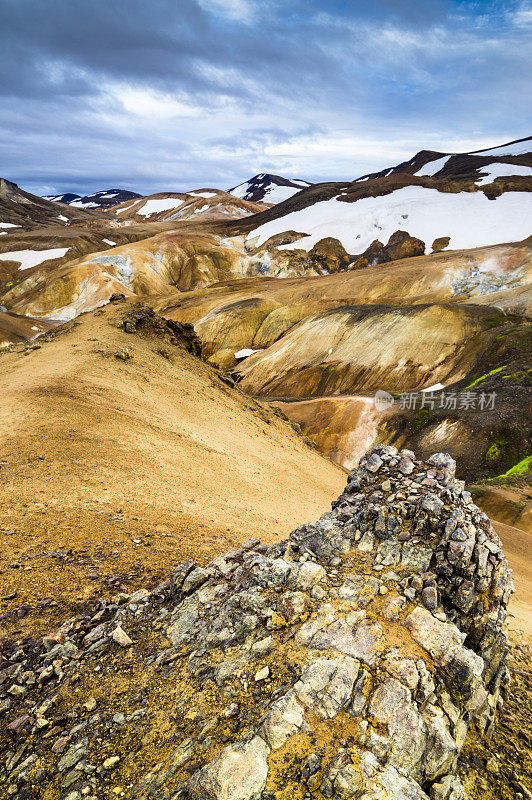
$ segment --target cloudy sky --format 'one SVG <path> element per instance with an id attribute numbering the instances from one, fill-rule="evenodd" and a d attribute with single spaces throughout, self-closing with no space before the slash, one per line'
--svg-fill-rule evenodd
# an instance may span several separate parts
<path id="1" fill-rule="evenodd" d="M 531 135 L 532 0 L 509 2 L 458 2 L 451 0 L 131 0 L 0 0 L 0 175 L 38 194 L 122 187 L 145 193 L 210 186 L 227 188 L 263 170 L 311 180 L 348 179 L 395 164 L 423 148 L 456 151 L 485 147 Z"/>

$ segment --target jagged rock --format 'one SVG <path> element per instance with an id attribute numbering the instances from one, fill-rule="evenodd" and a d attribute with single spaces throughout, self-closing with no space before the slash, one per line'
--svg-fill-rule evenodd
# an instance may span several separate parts
<path id="1" fill-rule="evenodd" d="M 349 265 L 349 269 L 357 269 L 410 257 L 424 255 L 425 251 L 425 243 L 421 240 L 411 236 L 408 232 L 399 230 L 391 235 L 386 245 L 377 239 L 372 242 L 366 250 Z"/>
<path id="2" fill-rule="evenodd" d="M 70 668 L 84 670 L 88 653 L 115 630 L 141 611 L 163 628 L 172 646 L 146 659 L 156 669 L 175 670 L 176 683 L 186 700 L 179 719 L 181 744 L 137 781 L 130 792 L 136 800 L 190 797 L 194 800 L 259 800 L 269 781 L 278 787 L 294 779 L 289 767 L 300 746 L 312 749 L 300 763 L 301 776 L 310 794 L 319 792 L 331 800 L 463 800 L 463 789 L 454 772 L 469 727 L 474 724 L 484 731 L 494 724 L 500 687 L 506 675 L 506 608 L 512 589 L 511 576 L 497 536 L 455 476 L 455 464 L 447 454 L 436 454 L 423 464 L 409 451 L 379 445 L 363 457 L 330 512 L 292 532 L 288 541 L 267 546 L 254 541 L 217 558 L 205 568 L 187 562 L 150 595 L 115 608 L 115 617 L 95 614 L 89 624 L 70 621 L 52 645 L 35 671 L 37 685 L 60 684 Z M 50 710 L 51 697 L 20 717 L 34 674 L 16 660 L 5 676 L 6 687 L 19 686 L 28 692 L 13 699 L 7 726 L 13 736 L 27 730 Z M 59 736 L 46 757 L 58 759 L 64 789 L 78 780 L 91 756 L 89 741 L 71 742 L 84 728 L 77 726 Z M 187 721 L 191 698 L 209 698 L 197 723 Z M 68 641 L 76 648 L 75 658 L 55 657 L 55 648 L 65 648 Z M 110 724 L 128 725 L 129 713 L 113 715 Z"/>

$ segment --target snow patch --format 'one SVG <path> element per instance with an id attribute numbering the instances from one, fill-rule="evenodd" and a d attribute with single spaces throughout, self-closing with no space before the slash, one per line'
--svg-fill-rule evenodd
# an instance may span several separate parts
<path id="1" fill-rule="evenodd" d="M 272 203 L 276 204 L 285 200 L 291 197 L 299 191 L 297 188 L 288 186 L 278 186 L 273 184 L 265 190 L 265 195 L 262 202 Z"/>
<path id="2" fill-rule="evenodd" d="M 183 202 L 182 200 L 174 198 L 167 198 L 165 199 L 153 199 L 147 200 L 142 208 L 138 209 L 137 213 L 142 216 L 148 217 L 161 212 L 179 207 Z"/>
<path id="3" fill-rule="evenodd" d="M 235 359 L 243 359 L 248 357 L 258 352 L 262 352 L 263 348 L 257 350 L 249 348 L 244 348 L 234 353 Z"/>
<path id="4" fill-rule="evenodd" d="M 448 156 L 432 161 L 431 161 L 426 164 L 419 170 L 414 174 L 418 176 L 433 176 L 442 169 L 447 162 L 451 156 Z"/>
<path id="5" fill-rule="evenodd" d="M 445 388 L 445 384 L 438 383 L 431 386 L 420 390 L 423 392 L 429 392 L 442 390 Z"/>
<path id="6" fill-rule="evenodd" d="M 519 142 L 509 145 L 496 147 L 489 150 L 474 151 L 467 155 L 489 156 L 493 155 L 498 156 L 517 156 L 527 154 L 532 152 L 532 139 L 526 140 L 528 141 Z"/>
<path id="7" fill-rule="evenodd" d="M 479 168 L 480 172 L 486 172 L 486 175 L 476 179 L 476 182 L 480 185 L 482 185 L 490 183 L 498 177 L 519 176 L 532 177 L 532 167 L 497 162 L 492 164 L 486 165 Z"/>
<path id="8" fill-rule="evenodd" d="M 9 223 L 0 222 L 0 228 L 11 228 L 22 227 L 20 226 L 15 224 Z"/>
<path id="9" fill-rule="evenodd" d="M 64 222 L 68 222 L 69 220 L 68 218 L 63 215 L 58 215 L 58 219 Z"/>
<path id="10" fill-rule="evenodd" d="M 116 244 L 116 242 L 110 240 L 105 238 L 104 237 L 102 241 L 111 246 L 115 246 Z"/>
<path id="11" fill-rule="evenodd" d="M 23 270 L 31 268 L 45 261 L 62 257 L 67 253 L 70 248 L 57 248 L 45 250 L 24 250 L 7 252 L 0 254 L 0 260 L 11 260 L 20 262 L 19 270 Z"/>
<path id="12" fill-rule="evenodd" d="M 295 230 L 307 235 L 301 240 L 283 249 L 300 248 L 308 251 L 323 237 L 337 237 L 349 253 L 361 253 L 376 239 L 386 242 L 396 230 L 406 230 L 413 236 L 422 239 L 429 248 L 435 238 L 450 236 L 450 248 L 457 249 L 487 246 L 503 242 L 519 241 L 530 235 L 530 220 L 532 216 L 532 192 L 507 192 L 490 201 L 482 192 L 445 193 L 418 186 L 408 186 L 383 196 L 364 198 L 353 203 L 341 202 L 336 198 L 319 202 L 266 223 L 249 233 L 247 240 L 258 236 L 257 247 L 270 237 L 289 230 Z"/>

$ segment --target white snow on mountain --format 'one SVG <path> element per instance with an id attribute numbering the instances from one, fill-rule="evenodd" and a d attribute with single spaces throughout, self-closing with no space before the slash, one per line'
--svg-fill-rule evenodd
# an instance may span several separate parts
<path id="1" fill-rule="evenodd" d="M 488 174 L 475 181 L 480 185 L 482 185 L 490 183 L 498 177 L 519 176 L 532 177 L 532 167 L 496 162 L 495 163 L 480 167 L 480 172 L 485 172 Z"/>
<path id="2" fill-rule="evenodd" d="M 22 227 L 11 223 L 0 222 L 0 228 L 9 228 Z"/>
<path id="3" fill-rule="evenodd" d="M 302 189 L 312 185 L 309 183 L 299 179 L 289 179 L 264 173 L 260 173 L 241 184 L 229 190 L 231 194 L 241 199 L 275 204 L 287 199 Z M 286 185 L 283 181 L 287 181 L 290 185 Z"/>
<path id="4" fill-rule="evenodd" d="M 524 141 L 508 145 L 504 145 L 487 150 L 476 151 L 469 153 L 469 155 L 488 156 L 517 156 L 527 154 L 532 151 L 532 138 Z"/>
<path id="5" fill-rule="evenodd" d="M 175 198 L 165 198 L 161 199 L 153 199 L 147 200 L 143 206 L 137 210 L 137 214 L 147 217 L 151 216 L 154 214 L 173 209 L 178 207 L 183 204 L 183 200 Z"/>
<path id="6" fill-rule="evenodd" d="M 301 240 L 281 247 L 285 249 L 301 248 L 308 251 L 323 237 L 337 237 L 349 253 L 363 253 L 375 238 L 385 243 L 396 230 L 404 230 L 425 241 L 428 252 L 435 238 L 450 236 L 450 249 L 461 249 L 522 240 L 532 234 L 532 192 L 507 192 L 490 201 L 482 192 L 445 193 L 417 186 L 408 186 L 382 196 L 364 198 L 352 203 L 340 201 L 336 198 L 319 202 L 264 224 L 253 231 L 246 238 L 259 246 L 272 236 L 288 230 L 295 230 L 302 234 Z"/>
<path id="7" fill-rule="evenodd" d="M 446 156 L 436 160 L 431 161 L 426 164 L 419 170 L 414 174 L 418 176 L 433 176 L 442 169 L 447 162 L 451 156 Z"/>
<path id="8" fill-rule="evenodd" d="M 272 185 L 265 190 L 265 194 L 262 202 L 276 204 L 289 198 L 300 190 L 293 187 Z"/>
<path id="9" fill-rule="evenodd" d="M 68 252 L 69 248 L 55 248 L 46 250 L 25 250 L 6 252 L 0 254 L 0 260 L 11 260 L 20 262 L 19 270 L 23 270 L 31 268 L 41 263 L 50 259 L 61 258 Z"/>
<path id="10" fill-rule="evenodd" d="M 233 188 L 230 192 L 232 194 L 236 197 L 240 199 L 244 199 L 247 194 L 249 190 L 249 186 L 248 181 L 244 183 L 239 185 Z"/>
<path id="11" fill-rule="evenodd" d="M 272 203 L 277 203 L 287 199 L 296 193 L 301 190 L 295 187 L 278 185 L 273 183 L 263 189 L 264 195 L 261 202 Z M 248 199 L 248 193 L 253 190 L 253 186 L 249 187 L 251 183 L 247 182 L 234 188 L 231 192 L 231 194 L 241 199 Z M 302 188 L 309 185 L 299 182 Z"/>

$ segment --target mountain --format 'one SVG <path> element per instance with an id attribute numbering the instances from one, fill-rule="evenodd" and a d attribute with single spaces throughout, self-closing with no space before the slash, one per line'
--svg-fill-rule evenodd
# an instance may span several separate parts
<path id="1" fill-rule="evenodd" d="M 45 196 L 46 199 L 79 208 L 90 209 L 106 209 L 129 200 L 141 197 L 138 193 L 122 189 L 110 189 L 99 191 L 83 196 L 73 193 L 68 193 L 51 196 Z"/>
<path id="2" fill-rule="evenodd" d="M 48 199 L 42 198 L 27 192 L 14 183 L 4 178 L 0 178 L 0 234 L 5 235 L 21 229 L 27 230 L 45 226 L 54 226 L 63 227 L 69 224 L 89 221 L 94 218 L 84 210 L 56 204 Z"/>
<path id="3" fill-rule="evenodd" d="M 499 475 L 527 456 L 531 443 L 529 427 L 522 422 L 532 416 L 532 389 L 527 354 L 532 342 L 532 238 L 525 243 L 430 255 L 321 277 L 276 279 L 248 278 L 161 299 L 156 305 L 163 316 L 192 324 L 202 342 L 202 351 L 208 362 L 227 370 L 242 389 L 253 396 L 285 401 L 280 408 L 333 459 L 351 469 L 359 455 L 376 440 L 394 444 L 399 440 L 427 455 L 438 445 L 459 456 L 469 477 Z M 494 391 L 497 395 L 497 408 L 483 409 L 460 405 L 460 396 L 474 386 L 474 399 Z M 372 397 L 379 389 L 395 395 L 393 412 L 377 413 Z M 434 386 L 459 399 L 442 406 L 440 390 L 431 405 L 422 405 L 422 392 Z M 399 396 L 403 393 L 417 397 L 415 408 L 400 409 Z"/>
<path id="4" fill-rule="evenodd" d="M 122 242 L 34 266 L 19 261 L 1 299 L 10 313 L 46 320 L 66 320 L 106 303 L 114 293 L 151 300 L 162 315 L 195 325 L 204 358 L 233 377 L 246 392 L 288 404 L 282 410 L 290 416 L 291 404 L 313 400 L 312 406 L 293 406 L 294 419 L 329 456 L 349 467 L 363 446 L 358 421 L 363 410 L 368 447 L 376 437 L 394 444 L 399 435 L 424 455 L 440 437 L 450 452 L 458 456 L 471 477 L 497 476 L 526 456 L 530 436 L 520 420 L 530 413 L 530 383 L 525 356 L 530 334 L 532 263 L 531 239 L 531 138 L 488 150 L 457 155 L 423 151 L 404 164 L 355 181 L 311 185 L 281 203 L 253 214 L 255 204 L 210 188 L 129 200 L 104 215 L 120 231 L 134 231 L 137 241 Z M 364 413 L 370 395 L 380 388 L 389 393 L 419 392 L 434 386 L 464 392 L 471 384 L 499 393 L 501 408 L 472 418 L 464 409 L 424 409 L 419 418 L 401 412 L 383 416 Z M 348 400 L 350 408 L 336 435 L 334 428 Z M 325 408 L 332 417 L 315 428 Z M 227 203 L 239 217 L 233 220 L 222 206 Z M 9 255 L 22 249 L 6 246 Z M 320 398 L 331 399 L 320 410 Z"/>
<path id="5" fill-rule="evenodd" d="M 147 222 L 192 220 L 197 221 L 211 221 L 237 219 L 264 211 L 265 205 L 237 198 L 230 194 L 220 190 L 207 188 L 180 193 L 163 192 L 125 202 L 112 209 L 112 213 L 117 215 L 121 221 L 130 220 Z"/>
<path id="6" fill-rule="evenodd" d="M 65 194 L 42 196 L 46 199 L 54 202 L 58 202 L 66 204 L 71 204 L 75 201 L 81 200 L 82 199 L 81 195 L 74 193 L 63 193 Z"/>
<path id="7" fill-rule="evenodd" d="M 311 186 L 311 184 L 302 180 L 288 179 L 280 176 L 267 173 L 260 173 L 247 181 L 228 190 L 232 194 L 242 199 L 255 202 L 262 202 L 275 204 L 287 199 L 302 189 Z"/>
<path id="8" fill-rule="evenodd" d="M 281 236 L 286 239 L 278 244 L 285 250 L 309 252 L 323 240 L 338 240 L 349 257 L 350 269 L 389 260 L 383 250 L 396 237 L 416 240 L 413 254 L 435 251 L 447 248 L 454 250 L 522 240 L 531 234 L 530 220 L 532 209 L 532 137 L 495 148 L 474 153 L 454 154 L 421 151 L 408 162 L 349 182 L 315 184 L 253 218 L 233 226 L 236 233 L 246 232 L 249 245 L 258 248 Z"/>
<path id="9" fill-rule="evenodd" d="M 359 180 L 306 186 L 274 206 L 211 189 L 133 198 L 110 208 L 85 209 L 33 197 L 7 181 L 0 182 L 0 498 L 1 507 L 0 780 L 9 797 L 36 800 L 106 796 L 239 800 L 316 797 L 403 800 L 509 800 L 532 793 L 530 695 L 532 460 L 532 230 L 529 139 L 461 156 L 425 150 L 403 164 Z"/>

